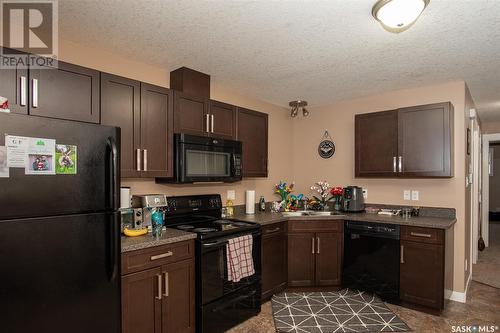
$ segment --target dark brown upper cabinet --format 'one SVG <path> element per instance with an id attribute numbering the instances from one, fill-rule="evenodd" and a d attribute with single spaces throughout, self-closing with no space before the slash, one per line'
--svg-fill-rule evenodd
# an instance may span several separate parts
<path id="1" fill-rule="evenodd" d="M 210 131 L 210 117 L 208 112 L 209 106 L 209 100 L 202 97 L 198 97 L 175 91 L 174 94 L 174 133 L 184 133 L 193 135 L 208 136 Z"/>
<path id="2" fill-rule="evenodd" d="M 173 175 L 172 163 L 173 143 L 173 93 L 168 89 L 109 74 L 102 73 L 101 81 L 102 95 L 101 118 L 102 124 L 121 127 L 121 161 L 122 177 L 129 178 L 138 178 L 169 177 Z"/>
<path id="3" fill-rule="evenodd" d="M 173 177 L 173 94 L 169 89 L 148 84 L 141 83 L 140 135 L 141 139 L 141 147 L 143 155 L 142 177 Z"/>
<path id="4" fill-rule="evenodd" d="M 264 113 L 259 112 L 243 108 L 238 108 L 237 117 L 237 140 L 242 141 L 243 157 L 243 177 L 268 177 L 268 115 Z"/>
<path id="5" fill-rule="evenodd" d="M 95 123 L 99 123 L 100 119 L 100 110 L 99 106 L 100 94 L 100 75 L 99 71 L 59 61 L 57 68 L 48 68 L 42 69 L 30 68 L 29 73 L 30 84 L 29 85 L 29 114 L 31 115 Z"/>
<path id="6" fill-rule="evenodd" d="M 122 177 L 140 177 L 142 169 L 142 157 L 140 137 L 140 132 L 141 128 L 140 123 L 141 118 L 140 111 L 140 82 L 126 78 L 105 73 L 101 73 L 101 123 L 104 125 L 116 126 L 121 128 L 121 173 Z"/>
<path id="7" fill-rule="evenodd" d="M 0 69 L 0 96 L 8 98 L 9 108 L 12 113 L 24 114 L 28 114 L 28 70 L 18 66 L 14 69 Z M 0 57 L 0 61 L 4 58 Z"/>
<path id="8" fill-rule="evenodd" d="M 453 177 L 453 107 L 450 102 L 411 107 L 388 111 L 355 115 L 355 177 L 380 177 L 427 178 L 440 178 Z"/>
<path id="9" fill-rule="evenodd" d="M 236 121 L 237 119 L 236 106 L 212 100 L 210 100 L 209 112 L 210 116 L 210 127 L 209 131 L 211 136 L 225 139 L 236 140 Z"/>

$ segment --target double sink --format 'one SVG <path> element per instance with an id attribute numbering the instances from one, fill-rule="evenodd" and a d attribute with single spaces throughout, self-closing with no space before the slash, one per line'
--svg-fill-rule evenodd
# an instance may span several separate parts
<path id="1" fill-rule="evenodd" d="M 309 216 L 313 217 L 318 216 L 333 216 L 344 217 L 344 215 L 338 212 L 328 211 L 315 211 L 303 210 L 301 211 L 294 211 L 282 212 L 281 214 L 286 217 L 300 217 Z"/>

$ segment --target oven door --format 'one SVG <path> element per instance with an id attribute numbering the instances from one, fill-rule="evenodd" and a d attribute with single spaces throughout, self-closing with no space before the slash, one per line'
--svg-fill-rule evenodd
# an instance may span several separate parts
<path id="1" fill-rule="evenodd" d="M 227 264 L 227 254 L 226 247 L 228 239 L 244 235 L 245 234 L 235 234 L 227 237 L 204 241 L 198 244 L 198 275 L 199 279 L 198 284 L 199 287 L 196 294 L 198 300 L 197 304 L 207 304 L 255 283 L 260 284 L 261 276 L 261 236 L 260 231 L 252 233 L 253 243 L 252 253 L 254 264 L 255 274 L 242 279 L 238 282 L 232 282 L 228 281 Z"/>
<path id="2" fill-rule="evenodd" d="M 202 143 L 178 142 L 177 145 L 176 167 L 177 181 L 182 183 L 205 182 L 234 182 L 242 179 L 241 166 L 241 151 L 233 145 L 216 144 Z"/>

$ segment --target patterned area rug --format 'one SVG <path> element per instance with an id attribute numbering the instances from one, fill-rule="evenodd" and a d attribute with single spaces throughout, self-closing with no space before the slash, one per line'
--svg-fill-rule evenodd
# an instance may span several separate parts
<path id="1" fill-rule="evenodd" d="M 404 332 L 412 330 L 377 297 L 369 293 L 345 289 L 337 292 L 286 293 L 273 296 L 272 302 L 273 315 L 277 332 L 316 333 L 353 332 Z"/>

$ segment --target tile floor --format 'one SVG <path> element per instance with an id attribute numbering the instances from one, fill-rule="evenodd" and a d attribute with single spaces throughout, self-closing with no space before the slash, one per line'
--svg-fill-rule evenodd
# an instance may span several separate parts
<path id="1" fill-rule="evenodd" d="M 435 332 L 452 332 L 452 325 L 489 325 L 500 326 L 500 289 L 495 288 L 473 281 L 472 280 L 467 297 L 467 304 L 449 301 L 441 316 L 435 316 L 393 305 L 388 306 L 416 332 L 428 333 Z M 271 302 L 263 304 L 261 313 L 257 316 L 243 323 L 229 331 L 231 333 L 270 333 L 275 332 L 271 307 Z M 500 328 L 495 331 L 500 333 Z"/>
<path id="2" fill-rule="evenodd" d="M 500 222 L 490 222 L 489 227 L 489 246 L 483 251 L 478 253 L 478 259 L 477 264 L 474 264 L 472 268 L 473 280 L 487 284 L 500 289 Z"/>

